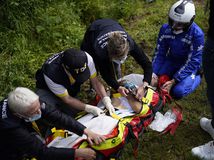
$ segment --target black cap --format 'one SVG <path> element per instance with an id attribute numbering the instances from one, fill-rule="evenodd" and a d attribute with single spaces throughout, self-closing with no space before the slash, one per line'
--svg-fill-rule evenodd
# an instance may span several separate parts
<path id="1" fill-rule="evenodd" d="M 74 49 L 71 48 L 64 51 L 63 56 L 63 64 L 64 64 L 66 69 L 70 72 L 73 77 L 78 83 L 82 83 L 89 79 L 90 75 L 90 71 L 88 67 L 88 62 L 86 53 L 82 51 Z"/>

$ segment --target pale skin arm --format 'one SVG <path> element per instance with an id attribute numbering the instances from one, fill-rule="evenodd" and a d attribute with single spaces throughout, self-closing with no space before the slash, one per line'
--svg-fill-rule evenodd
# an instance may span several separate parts
<path id="1" fill-rule="evenodd" d="M 94 114 L 95 116 L 99 116 L 100 115 L 103 113 L 103 110 L 95 106 L 88 104 L 86 104 L 77 99 L 70 96 L 65 96 L 67 97 L 60 98 L 62 99 L 64 103 L 68 104 L 70 107 L 75 109 L 82 110 L 86 111 L 86 112 Z"/>
<path id="2" fill-rule="evenodd" d="M 86 104 L 75 98 L 70 96 L 71 95 L 68 95 L 64 97 L 61 97 L 62 101 L 66 104 L 67 104 L 72 108 L 74 108 L 80 110 L 85 110 L 85 106 Z"/>
<path id="3" fill-rule="evenodd" d="M 139 113 L 141 111 L 142 107 L 142 103 L 140 102 L 135 98 L 131 95 L 127 95 L 129 96 L 125 97 L 129 100 L 128 101 L 134 112 Z"/>
<path id="4" fill-rule="evenodd" d="M 154 72 L 152 75 L 151 86 L 156 87 L 157 87 L 158 83 L 158 77 Z"/>
<path id="5" fill-rule="evenodd" d="M 140 112 L 142 107 L 142 103 L 138 101 L 135 97 L 132 96 L 134 95 L 129 95 L 126 97 L 128 100 L 128 101 L 134 112 L 139 113 Z M 116 108 L 121 105 L 121 102 L 119 98 L 113 98 L 112 101 L 112 103 L 114 106 Z"/>
<path id="6" fill-rule="evenodd" d="M 171 80 L 166 82 L 162 87 L 162 89 L 168 90 L 166 91 L 169 93 L 172 87 L 175 83 L 175 79 L 173 79 Z"/>
<path id="7" fill-rule="evenodd" d="M 84 133 L 87 137 L 87 141 L 88 141 L 90 145 L 94 145 L 95 142 L 95 145 L 98 145 L 105 141 L 106 138 L 104 136 L 97 134 L 86 128 L 84 131 Z M 75 158 L 79 157 L 84 159 L 87 160 L 94 160 L 96 157 L 96 152 L 90 148 L 83 148 L 81 149 L 76 149 L 75 152 Z"/>
<path id="8" fill-rule="evenodd" d="M 141 100 L 144 95 L 145 91 L 145 87 L 148 86 L 148 82 L 143 82 L 143 85 L 139 86 L 141 87 L 138 87 L 136 96 L 135 96 L 140 102 Z"/>
<path id="9" fill-rule="evenodd" d="M 87 137 L 87 141 L 88 141 L 90 145 L 94 145 L 95 142 L 95 145 L 98 145 L 105 141 L 106 137 L 105 139 L 105 136 L 97 134 L 93 132 L 89 129 L 86 128 L 84 131 L 84 133 Z"/>
<path id="10" fill-rule="evenodd" d="M 123 96 L 125 97 L 128 96 L 129 90 L 122 86 L 121 86 L 117 89 L 118 93 L 119 93 Z"/>
<path id="11" fill-rule="evenodd" d="M 101 98 L 103 103 L 108 110 L 110 114 L 110 115 L 116 112 L 115 111 L 115 110 L 112 104 L 111 105 L 111 100 L 109 96 L 108 98 L 108 96 L 103 85 L 98 79 L 99 78 L 95 77 L 91 79 L 91 83 L 93 87 Z"/>
<path id="12" fill-rule="evenodd" d="M 75 152 L 75 158 L 83 158 L 85 160 L 94 160 L 96 157 L 96 152 L 90 148 L 83 148 L 79 149 L 76 149 Z"/>
<path id="13" fill-rule="evenodd" d="M 129 92 L 129 90 L 123 86 L 119 86 L 119 89 L 118 87 L 117 92 L 121 94 L 121 95 L 125 97 L 128 96 Z M 125 82 L 125 80 L 122 80 L 118 83 L 120 84 L 124 84 Z"/>
<path id="14" fill-rule="evenodd" d="M 98 95 L 102 98 L 106 96 L 107 96 L 107 94 L 103 85 L 99 80 L 97 77 L 93 77 L 95 78 L 90 79 L 92 85 Z"/>

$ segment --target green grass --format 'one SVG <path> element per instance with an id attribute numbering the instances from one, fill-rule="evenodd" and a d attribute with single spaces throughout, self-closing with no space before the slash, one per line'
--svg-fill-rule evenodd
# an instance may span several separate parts
<path id="1" fill-rule="evenodd" d="M 8 1 L 0 2 L 0 17 L 2 20 L 0 23 L 0 33 L 1 37 L 0 44 L 0 99 L 7 95 L 9 91 L 18 86 L 25 86 L 35 90 L 35 83 L 34 76 L 36 71 L 42 64 L 49 55 L 63 50 L 70 47 L 80 48 L 79 47 L 86 28 L 92 20 L 105 17 L 116 19 L 121 23 L 130 35 L 134 38 L 137 43 L 143 44 L 144 50 L 151 60 L 155 48 L 157 36 L 160 28 L 162 24 L 167 22 L 167 14 L 169 8 L 176 0 L 157 0 L 151 4 L 141 0 L 126 0 L 122 1 L 114 0 L 110 1 L 106 0 L 84 0 L 80 1 L 60 0 L 28 0 L 24 1 L 14 0 Z M 160 135 L 156 132 L 148 130 L 140 137 L 137 159 L 150 160 L 187 160 L 196 159 L 190 152 L 193 147 L 200 145 L 212 139 L 207 134 L 199 128 L 199 119 L 204 116 L 209 117 L 210 113 L 206 95 L 206 85 L 203 79 L 201 86 L 196 91 L 179 102 L 183 108 L 183 119 L 174 136 L 168 134 L 164 135 Z M 205 2 L 200 0 L 195 0 L 196 8 L 196 17 L 195 22 L 206 32 L 208 27 L 207 20 L 208 15 L 204 15 L 204 10 Z M 142 69 L 130 58 L 126 64 L 126 74 L 133 73 L 143 73 Z M 121 160 L 134 159 L 131 143 L 124 148 Z M 86 93 L 82 92 L 81 97 L 87 102 Z M 83 88 L 84 92 L 87 89 Z"/>

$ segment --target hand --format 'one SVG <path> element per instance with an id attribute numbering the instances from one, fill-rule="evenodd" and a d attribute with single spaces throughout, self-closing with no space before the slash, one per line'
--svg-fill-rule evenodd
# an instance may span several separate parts
<path id="1" fill-rule="evenodd" d="M 121 95 L 126 97 L 129 92 L 129 90 L 122 86 L 120 86 L 117 90 Z"/>
<path id="2" fill-rule="evenodd" d="M 159 79 L 157 75 L 154 73 L 152 75 L 151 86 L 156 87 L 157 87 L 158 83 L 158 79 Z"/>
<path id="3" fill-rule="evenodd" d="M 175 83 L 175 81 L 173 78 L 172 80 L 168 81 L 167 82 L 163 84 L 162 89 L 164 89 L 169 93 L 172 87 Z"/>
<path id="4" fill-rule="evenodd" d="M 143 86 L 142 84 L 139 88 L 138 86 L 137 92 L 135 97 L 140 101 L 141 101 L 143 96 L 144 96 L 145 92 L 145 88 L 148 86 L 148 82 L 143 82 Z"/>
<path id="5" fill-rule="evenodd" d="M 104 142 L 106 138 L 104 136 L 97 134 L 86 128 L 84 131 L 84 135 L 85 133 L 87 137 L 87 140 L 91 146 L 92 145 L 95 143 L 97 145 L 98 145 L 103 142 Z"/>
<path id="6" fill-rule="evenodd" d="M 108 110 L 111 116 L 113 113 L 115 113 L 115 110 L 113 105 L 112 105 L 110 97 L 106 96 L 102 99 L 102 101 L 103 103 Z"/>
<path id="7" fill-rule="evenodd" d="M 90 148 L 83 148 L 79 149 L 76 149 L 75 152 L 75 158 L 83 158 L 85 160 L 92 160 L 96 159 L 96 152 Z"/>
<path id="8" fill-rule="evenodd" d="M 86 104 L 85 107 L 85 111 L 91 113 L 96 116 L 97 116 L 101 115 L 104 111 L 101 109 L 97 107 L 92 105 Z"/>

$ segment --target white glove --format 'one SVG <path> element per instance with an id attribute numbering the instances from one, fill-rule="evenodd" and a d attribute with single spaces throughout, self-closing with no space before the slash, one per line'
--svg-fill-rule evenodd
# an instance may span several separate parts
<path id="1" fill-rule="evenodd" d="M 115 114 L 115 110 L 114 107 L 111 103 L 111 101 L 110 97 L 106 96 L 102 99 L 102 101 L 103 103 L 108 110 L 111 116 L 114 112 Z"/>
<path id="2" fill-rule="evenodd" d="M 92 105 L 86 104 L 85 107 L 85 111 L 89 113 L 92 113 L 93 115 L 98 116 L 102 114 L 103 112 L 103 110 L 97 107 Z"/>

